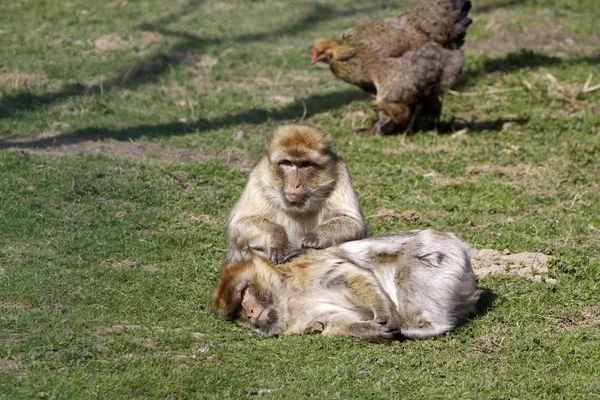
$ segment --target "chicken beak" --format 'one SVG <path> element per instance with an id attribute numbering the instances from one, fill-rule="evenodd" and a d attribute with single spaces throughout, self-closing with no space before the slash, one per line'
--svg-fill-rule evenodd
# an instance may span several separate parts
<path id="1" fill-rule="evenodd" d="M 311 62 L 312 65 L 316 64 L 320 59 L 320 58 L 317 52 L 313 52 Z"/>

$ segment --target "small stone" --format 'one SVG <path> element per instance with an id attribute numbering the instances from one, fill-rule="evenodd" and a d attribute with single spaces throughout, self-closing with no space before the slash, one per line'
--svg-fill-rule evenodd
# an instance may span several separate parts
<path id="1" fill-rule="evenodd" d="M 233 139 L 235 141 L 240 141 L 245 140 L 247 139 L 247 135 L 243 130 L 239 130 L 234 134 Z"/>
<path id="2" fill-rule="evenodd" d="M 501 129 L 504 132 L 512 130 L 519 125 L 517 123 L 512 121 L 507 121 L 509 122 L 504 122 Z"/>

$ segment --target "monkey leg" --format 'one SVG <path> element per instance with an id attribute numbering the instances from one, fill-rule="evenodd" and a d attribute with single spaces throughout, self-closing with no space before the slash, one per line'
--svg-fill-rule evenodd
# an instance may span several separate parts
<path id="1" fill-rule="evenodd" d="M 372 321 L 364 321 L 354 322 L 335 320 L 325 322 L 325 326 L 322 332 L 323 335 L 336 335 L 356 337 L 362 339 L 375 343 L 388 343 L 395 340 L 400 340 L 404 339 L 401 330 L 392 325 L 384 325 L 378 324 Z"/>
<path id="2" fill-rule="evenodd" d="M 362 274 L 353 276 L 348 279 L 346 283 L 349 290 L 356 298 L 370 308 L 373 313 L 373 322 L 380 325 L 397 323 L 397 309 L 395 305 L 376 280 L 371 274 L 364 273 Z"/>

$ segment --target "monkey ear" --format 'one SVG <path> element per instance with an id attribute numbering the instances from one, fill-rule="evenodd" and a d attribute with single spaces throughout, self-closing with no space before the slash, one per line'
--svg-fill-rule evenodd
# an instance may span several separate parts
<path id="1" fill-rule="evenodd" d="M 253 261 L 257 258 L 260 257 L 258 253 L 247 244 L 248 254 L 249 252 L 250 257 Z"/>
<path id="2" fill-rule="evenodd" d="M 263 263 L 267 261 L 260 253 L 248 246 L 248 252 L 250 256 L 250 257 L 255 265 L 261 263 Z"/>

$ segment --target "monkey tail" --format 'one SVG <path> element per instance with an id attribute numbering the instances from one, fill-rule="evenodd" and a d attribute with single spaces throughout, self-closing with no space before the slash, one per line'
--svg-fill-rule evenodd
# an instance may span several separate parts
<path id="1" fill-rule="evenodd" d="M 427 326 L 419 327 L 401 327 L 401 332 L 404 337 L 408 339 L 424 339 L 443 334 L 454 329 L 456 326 L 451 325 L 427 324 Z"/>

